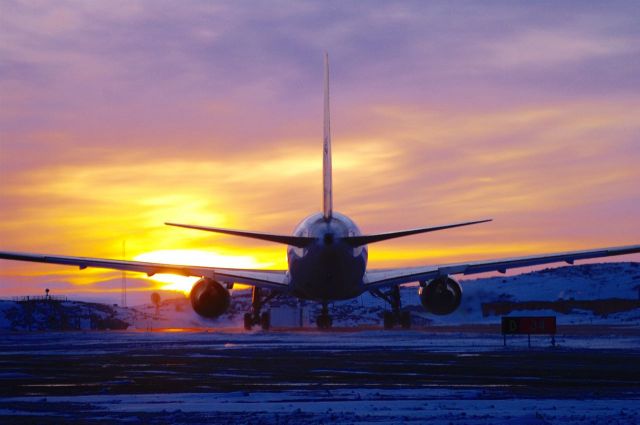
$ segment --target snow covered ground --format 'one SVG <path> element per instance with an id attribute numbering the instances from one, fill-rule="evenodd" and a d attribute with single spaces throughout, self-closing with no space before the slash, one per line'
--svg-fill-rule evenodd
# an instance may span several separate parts
<path id="1" fill-rule="evenodd" d="M 311 391 L 298 391 L 249 394 L 245 392 L 124 395 L 119 396 L 107 395 L 64 397 L 49 397 L 45 400 L 30 398 L 12 398 L 4 401 L 14 403 L 23 409 L 0 409 L 0 415 L 11 415 L 12 423 L 57 423 L 51 419 L 75 418 L 92 410 L 95 420 L 129 423 L 160 423 L 183 424 L 217 423 L 274 424 L 412 424 L 446 425 L 456 423 L 475 425 L 519 424 L 530 425 L 560 424 L 579 425 L 637 424 L 640 419 L 640 411 L 633 400 L 530 399 L 478 399 L 483 390 L 401 389 L 376 390 L 352 389 L 325 392 Z M 44 419 L 55 405 L 69 409 L 68 414 Z M 32 422 L 37 410 L 41 411 L 42 421 Z"/>
<path id="2" fill-rule="evenodd" d="M 500 424 L 632 424 L 640 422 L 640 332 L 609 330 L 603 334 L 562 336 L 558 347 L 552 348 L 544 337 L 537 339 L 533 349 L 529 350 L 524 339 L 515 340 L 503 349 L 500 335 L 461 332 L 397 331 L 370 330 L 343 332 L 248 332 L 232 331 L 202 332 L 37 332 L 0 334 L 0 423 L 29 424 L 85 423 L 196 424 L 212 423 L 321 424 L 459 423 L 477 425 Z"/>
<path id="3" fill-rule="evenodd" d="M 607 263 L 545 270 L 521 275 L 465 280 L 463 302 L 455 314 L 440 317 L 426 314 L 420 306 L 416 287 L 402 288 L 403 306 L 413 312 L 415 331 L 378 330 L 386 305 L 368 293 L 356 299 L 330 305 L 336 331 L 318 332 L 312 322 L 318 306 L 314 303 L 302 303 L 308 326 L 305 330 L 267 332 L 242 330 L 242 316 L 250 304 L 249 291 L 234 291 L 231 310 L 216 320 L 206 320 L 194 314 L 186 297 L 162 300 L 158 309 L 150 304 L 128 308 L 70 301 L 26 307 L 13 301 L 0 301 L 0 423 L 23 424 L 93 423 L 190 424 L 210 423 L 369 424 L 424 423 L 443 424 L 640 424 L 640 308 L 604 314 L 584 307 L 554 312 L 560 302 L 595 301 L 613 305 L 612 299 L 638 300 L 640 285 L 640 263 Z M 529 350 L 526 337 L 511 337 L 503 348 L 496 305 L 512 309 L 514 314 L 550 314 L 558 317 L 557 346 L 551 347 L 549 336 L 534 336 Z M 63 324 L 84 330 L 96 323 L 102 326 L 128 324 L 128 331 L 102 332 L 51 332 Z M 269 303 L 273 310 L 297 306 L 296 299 L 278 298 Z M 541 301 L 546 309 L 522 310 Z M 28 329 L 48 332 L 23 332 Z"/>

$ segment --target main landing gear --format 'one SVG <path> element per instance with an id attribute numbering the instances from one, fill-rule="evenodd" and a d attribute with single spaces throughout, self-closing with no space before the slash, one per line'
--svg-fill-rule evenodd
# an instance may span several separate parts
<path id="1" fill-rule="evenodd" d="M 274 298 L 279 293 L 272 291 L 265 296 L 264 297 L 262 288 L 256 287 L 254 285 L 252 292 L 252 300 L 251 311 L 244 314 L 244 328 L 247 330 L 251 330 L 254 325 L 260 325 L 263 330 L 268 330 L 270 327 L 270 312 L 260 312 L 265 303 Z"/>
<path id="2" fill-rule="evenodd" d="M 409 329 L 411 326 L 411 316 L 409 311 L 402 311 L 401 306 L 400 291 L 399 286 L 395 285 L 387 292 L 383 292 L 380 290 L 371 291 L 371 294 L 389 303 L 392 311 L 385 311 L 383 315 L 384 329 L 392 329 L 397 323 L 404 329 Z"/>
<path id="3" fill-rule="evenodd" d="M 328 305 L 326 301 L 322 303 L 322 308 L 321 313 L 316 319 L 316 323 L 318 328 L 323 329 L 327 329 L 331 328 L 332 324 L 332 319 L 328 312 Z"/>

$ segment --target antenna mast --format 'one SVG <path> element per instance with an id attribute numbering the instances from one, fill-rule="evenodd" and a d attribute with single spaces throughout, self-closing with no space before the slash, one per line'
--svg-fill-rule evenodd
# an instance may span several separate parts
<path id="1" fill-rule="evenodd" d="M 126 308 L 127 302 L 127 289 L 126 272 L 124 269 L 122 272 L 121 296 L 121 305 Z M 126 240 L 122 240 L 122 259 L 125 260 L 126 258 Z"/>

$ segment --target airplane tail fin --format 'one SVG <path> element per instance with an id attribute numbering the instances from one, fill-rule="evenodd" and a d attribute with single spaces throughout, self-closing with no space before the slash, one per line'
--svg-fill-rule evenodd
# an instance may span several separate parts
<path id="1" fill-rule="evenodd" d="M 325 51 L 324 60 L 324 113 L 323 136 L 323 214 L 325 221 L 329 221 L 332 216 L 333 207 L 332 200 L 332 173 L 331 150 L 330 115 L 329 98 L 329 64 L 328 53 Z"/>

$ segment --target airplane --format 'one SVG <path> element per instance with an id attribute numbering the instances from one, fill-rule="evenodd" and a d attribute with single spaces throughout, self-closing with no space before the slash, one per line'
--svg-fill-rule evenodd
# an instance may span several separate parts
<path id="1" fill-rule="evenodd" d="M 383 299 L 391 308 L 383 314 L 384 328 L 391 328 L 399 324 L 403 329 L 411 326 L 410 312 L 402 310 L 399 285 L 419 282 L 418 296 L 426 312 L 438 315 L 452 314 L 459 306 L 462 298 L 462 286 L 453 276 L 497 271 L 503 273 L 508 269 L 562 262 L 570 264 L 580 260 L 636 253 L 640 252 L 640 244 L 518 257 L 406 268 L 367 271 L 368 245 L 374 243 L 401 237 L 489 222 L 491 218 L 377 234 L 363 234 L 352 219 L 333 210 L 331 136 L 330 128 L 329 61 L 325 52 L 324 59 L 323 190 L 322 211 L 306 217 L 295 229 L 292 236 L 167 222 L 166 225 L 256 239 L 287 245 L 288 270 L 239 269 L 183 265 L 4 251 L 0 251 L 0 259 L 78 266 L 82 269 L 93 267 L 145 273 L 150 277 L 158 273 L 169 273 L 200 278 L 191 289 L 189 297 L 194 311 L 205 318 L 216 318 L 226 312 L 230 304 L 230 291 L 235 283 L 252 286 L 252 301 L 250 309 L 244 316 L 244 327 L 248 330 L 257 325 L 266 330 L 270 328 L 270 313 L 262 311 L 265 303 L 282 294 L 321 303 L 322 309 L 315 322 L 320 329 L 328 329 L 333 325 L 328 306 L 330 302 L 355 298 L 366 292 Z"/>

